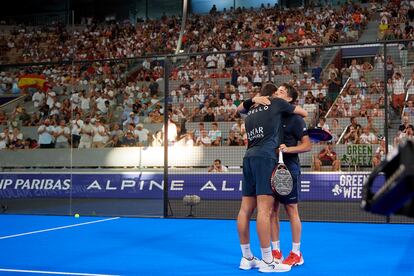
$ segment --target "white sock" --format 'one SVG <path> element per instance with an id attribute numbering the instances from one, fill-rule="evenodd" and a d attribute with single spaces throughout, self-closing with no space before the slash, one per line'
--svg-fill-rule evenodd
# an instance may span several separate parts
<path id="1" fill-rule="evenodd" d="M 242 244 L 240 245 L 243 257 L 250 260 L 251 258 L 252 260 L 253 255 L 250 248 L 250 244 Z"/>
<path id="2" fill-rule="evenodd" d="M 272 245 L 272 249 L 275 250 L 279 250 L 280 252 L 280 240 L 276 241 L 272 241 L 271 243 Z"/>
<path id="3" fill-rule="evenodd" d="M 296 254 L 296 255 L 300 255 L 300 243 L 292 243 L 292 252 Z"/>
<path id="4" fill-rule="evenodd" d="M 271 252 L 271 247 L 267 247 L 269 248 L 261 248 L 262 258 L 263 261 L 267 263 L 271 263 L 273 261 L 272 250 Z"/>

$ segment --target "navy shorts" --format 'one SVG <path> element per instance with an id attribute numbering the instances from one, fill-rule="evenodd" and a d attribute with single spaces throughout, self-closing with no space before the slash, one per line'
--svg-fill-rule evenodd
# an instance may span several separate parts
<path id="1" fill-rule="evenodd" d="M 283 204 L 297 204 L 299 200 L 298 185 L 298 184 L 300 180 L 300 167 L 297 165 L 286 164 L 290 173 L 291 173 L 292 178 L 293 182 L 293 187 L 291 193 L 285 196 L 280 196 L 282 195 L 275 194 L 275 200 L 276 200 Z"/>
<path id="2" fill-rule="evenodd" d="M 270 183 L 271 176 L 274 169 L 277 163 L 275 159 L 262 157 L 247 157 L 243 159 L 243 172 L 242 195 L 245 196 L 268 195 L 273 195 Z"/>

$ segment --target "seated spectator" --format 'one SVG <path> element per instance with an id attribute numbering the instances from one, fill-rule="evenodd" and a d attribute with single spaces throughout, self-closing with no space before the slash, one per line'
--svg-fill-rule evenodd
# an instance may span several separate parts
<path id="1" fill-rule="evenodd" d="M 134 133 L 132 131 L 128 130 L 129 131 L 126 131 L 121 143 L 122 145 L 122 147 L 134 147 L 136 146 L 138 141 L 137 140 L 134 136 Z"/>
<path id="2" fill-rule="evenodd" d="M 343 131 L 342 127 L 339 123 L 338 118 L 337 120 L 336 118 L 332 120 L 332 123 L 330 128 L 330 132 L 332 135 L 333 136 L 332 141 L 334 143 L 336 143 L 338 140 Z"/>
<path id="3" fill-rule="evenodd" d="M 205 122 L 214 122 L 215 120 L 215 116 L 213 112 L 213 110 L 210 106 L 209 108 L 208 106 L 206 114 L 204 115 L 203 120 Z"/>
<path id="4" fill-rule="evenodd" d="M 120 137 L 116 135 L 112 136 L 111 138 L 105 146 L 106 147 L 121 147 L 123 146 L 122 141 L 122 137 Z"/>
<path id="5" fill-rule="evenodd" d="M 3 110 L 0 110 L 0 125 L 7 125 L 8 121 L 8 118 L 6 114 Z"/>
<path id="6" fill-rule="evenodd" d="M 188 132 L 182 136 L 182 138 L 178 141 L 179 145 L 184 146 L 190 146 L 190 147 L 194 146 L 194 132 L 192 131 L 190 131 Z"/>
<path id="7" fill-rule="evenodd" d="M 343 138 L 344 142 L 344 144 L 359 144 L 360 142 L 360 138 L 359 131 L 352 125 L 350 125 L 347 129 L 345 134 Z"/>
<path id="8" fill-rule="evenodd" d="M 413 139 L 414 137 L 414 127 L 411 125 L 410 125 L 406 127 L 404 131 L 400 132 L 398 136 L 394 139 L 394 145 L 397 146 L 403 142 L 407 139 Z"/>
<path id="9" fill-rule="evenodd" d="M 400 132 L 404 132 L 408 127 L 413 127 L 413 126 L 410 121 L 410 118 L 408 116 L 404 116 L 402 120 L 402 124 L 399 126 L 399 130 Z"/>
<path id="10" fill-rule="evenodd" d="M 414 117 L 414 105 L 412 100 L 408 100 L 404 109 L 404 114 L 402 115 L 409 117 Z"/>
<path id="11" fill-rule="evenodd" d="M 221 160 L 219 159 L 215 159 L 213 165 L 212 165 L 209 167 L 208 172 L 227 172 L 228 170 L 226 166 L 222 165 Z"/>
<path id="12" fill-rule="evenodd" d="M 326 119 L 324 117 L 320 117 L 319 119 L 319 123 L 317 124 L 317 128 L 318 127 L 324 130 L 329 132 L 330 131 L 329 126 L 326 122 Z"/>
<path id="13" fill-rule="evenodd" d="M 329 115 L 331 117 L 344 117 L 344 115 L 342 109 L 339 109 L 337 104 L 333 104 L 335 105 L 332 105 Z"/>
<path id="14" fill-rule="evenodd" d="M 209 138 L 207 131 L 202 129 L 200 137 L 197 138 L 196 142 L 196 146 L 211 146 L 212 142 L 210 136 Z"/>
<path id="15" fill-rule="evenodd" d="M 332 143 L 328 142 L 324 149 L 321 150 L 319 154 L 317 154 L 314 158 L 314 168 L 316 171 L 320 171 L 322 166 L 332 166 L 332 170 L 335 171 L 339 171 L 341 166 L 340 164 L 340 160 L 337 158 L 337 154 L 336 153 L 333 149 L 333 147 Z"/>
<path id="16" fill-rule="evenodd" d="M 35 139 L 27 138 L 24 143 L 24 149 L 34 149 L 38 148 L 38 145 L 36 140 Z"/>
<path id="17" fill-rule="evenodd" d="M 371 130 L 369 127 L 365 127 L 363 128 L 363 132 L 360 136 L 360 144 L 377 144 L 378 142 L 378 140 L 376 136 Z"/>
<path id="18" fill-rule="evenodd" d="M 218 124 L 215 122 L 213 122 L 212 125 L 212 129 L 209 131 L 208 136 L 210 137 L 211 141 L 211 145 L 214 146 L 220 146 L 221 144 L 222 134 L 220 130 L 218 128 Z"/>
<path id="19" fill-rule="evenodd" d="M 200 137 L 202 132 L 206 130 L 205 127 L 204 123 L 202 122 L 200 122 L 198 126 L 198 129 L 196 129 L 193 131 L 194 135 L 194 138 L 197 139 Z"/>
<path id="20" fill-rule="evenodd" d="M 137 125 L 139 122 L 139 116 L 134 113 L 135 112 L 131 112 L 130 111 L 129 116 L 124 122 L 123 120 L 123 125 L 125 129 L 128 125 L 128 124 L 133 123 L 135 125 Z"/>
<path id="21" fill-rule="evenodd" d="M 232 130 L 230 130 L 229 133 L 229 135 L 227 139 L 227 146 L 240 146 L 244 145 L 243 141 L 239 135 L 235 135 L 237 134 Z"/>

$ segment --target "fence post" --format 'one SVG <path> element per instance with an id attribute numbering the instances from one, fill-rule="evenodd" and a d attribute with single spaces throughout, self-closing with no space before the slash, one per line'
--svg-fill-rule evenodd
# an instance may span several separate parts
<path id="1" fill-rule="evenodd" d="M 168 181 L 168 150 L 169 146 L 168 141 L 168 131 L 169 113 L 168 109 L 169 95 L 169 85 L 170 65 L 170 61 L 168 57 L 165 57 L 164 62 L 164 138 L 163 136 L 164 144 L 164 164 L 163 183 L 164 181 L 163 190 L 163 217 L 169 217 L 168 210 L 169 205 L 168 188 L 169 188 Z"/>
<path id="2" fill-rule="evenodd" d="M 383 71 L 384 77 L 384 109 L 385 115 L 384 132 L 384 136 L 386 144 L 386 154 L 388 154 L 389 150 L 388 144 L 389 142 L 389 136 L 388 132 L 389 122 L 389 109 L 388 104 L 389 106 L 387 83 L 388 83 L 387 76 L 387 70 L 386 66 L 387 56 L 387 45 L 385 41 L 384 43 L 384 59 L 383 64 L 384 73 Z"/>

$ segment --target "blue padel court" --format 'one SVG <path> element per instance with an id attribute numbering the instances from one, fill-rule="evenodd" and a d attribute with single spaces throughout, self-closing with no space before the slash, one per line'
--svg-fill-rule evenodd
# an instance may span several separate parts
<path id="1" fill-rule="evenodd" d="M 253 275 L 262 274 L 257 271 L 242 271 L 238 269 L 241 254 L 238 241 L 235 220 L 174 219 L 99 217 L 40 216 L 24 215 L 0 215 L 0 274 L 7 275 L 172 275 Z M 414 244 L 414 225 L 394 224 L 328 223 L 305 222 L 303 226 L 302 250 L 305 261 L 303 266 L 293 268 L 288 274 L 293 275 L 414 275 L 414 262 L 412 258 L 412 252 Z M 281 223 L 281 246 L 286 257 L 291 247 L 290 227 L 286 221 Z M 260 250 L 255 230 L 255 222 L 251 222 L 252 250 L 260 258 Z"/>

